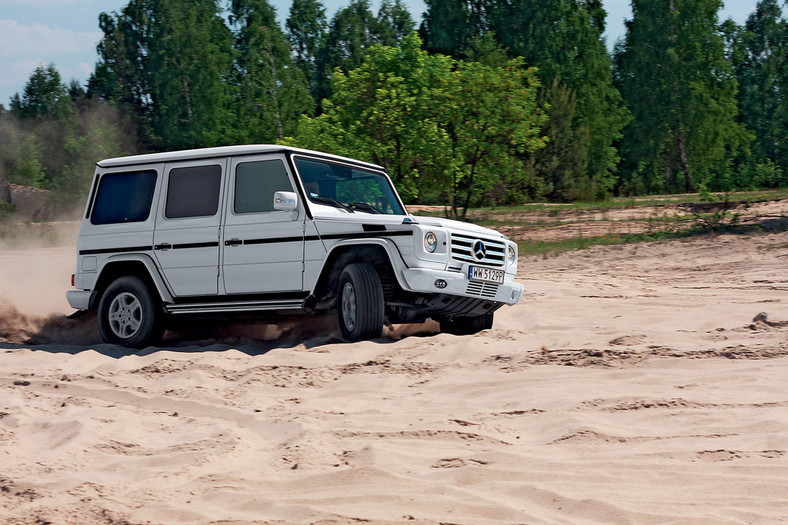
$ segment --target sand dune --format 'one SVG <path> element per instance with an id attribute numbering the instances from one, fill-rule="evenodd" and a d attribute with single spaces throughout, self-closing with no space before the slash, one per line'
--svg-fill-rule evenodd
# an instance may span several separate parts
<path id="1" fill-rule="evenodd" d="M 749 237 L 723 236 L 692 241 L 596 249 L 552 258 L 521 260 L 520 277 L 528 290 L 522 304 L 498 312 L 494 329 L 468 338 L 436 333 L 436 325 L 398 328 L 379 341 L 343 344 L 322 325 L 292 322 L 281 327 L 236 325 L 197 343 L 183 334 L 169 334 L 164 346 L 133 353 L 98 342 L 90 320 L 66 321 L 63 297 L 72 263 L 73 246 L 3 250 L 0 258 L 0 448 L 0 522 L 17 524 L 346 523 L 496 524 L 523 523 L 775 523 L 788 521 L 788 233 Z M 43 252 L 48 263 L 36 267 Z"/>

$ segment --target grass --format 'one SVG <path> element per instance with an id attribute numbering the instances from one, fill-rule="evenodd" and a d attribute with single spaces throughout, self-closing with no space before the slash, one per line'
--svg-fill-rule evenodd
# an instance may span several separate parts
<path id="1" fill-rule="evenodd" d="M 693 222 L 691 227 L 684 229 L 669 229 L 647 233 L 629 234 L 608 234 L 600 236 L 586 237 L 581 236 L 553 241 L 541 241 L 521 240 L 517 242 L 520 256 L 549 256 L 567 252 L 585 250 L 594 246 L 628 245 L 647 242 L 657 242 L 669 240 L 688 240 L 694 237 L 698 237 L 725 233 L 743 235 L 754 233 L 767 232 L 788 231 L 788 224 L 783 223 L 775 229 L 766 229 L 759 225 L 725 224 L 712 228 L 700 222 Z M 782 248 L 788 245 L 787 243 L 766 247 L 764 249 Z"/>
<path id="2" fill-rule="evenodd" d="M 531 203 L 514 206 L 486 207 L 469 209 L 469 214 L 477 215 L 488 213 L 508 213 L 521 211 L 528 212 L 553 212 L 557 214 L 567 210 L 603 212 L 607 210 L 629 208 L 683 204 L 695 204 L 701 202 L 700 194 L 675 194 L 673 195 L 660 195 L 637 197 L 622 197 L 612 198 L 602 201 L 578 202 L 565 204 L 545 203 Z M 727 197 L 730 202 L 754 202 L 786 198 L 788 197 L 788 188 L 780 188 L 776 189 L 730 192 Z M 418 213 L 426 215 L 443 216 L 442 211 Z M 714 195 L 722 200 L 725 195 L 720 193 Z"/>

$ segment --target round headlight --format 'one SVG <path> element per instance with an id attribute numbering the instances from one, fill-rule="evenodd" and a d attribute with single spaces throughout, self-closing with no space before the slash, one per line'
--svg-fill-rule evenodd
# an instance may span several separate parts
<path id="1" fill-rule="evenodd" d="M 514 247 L 510 245 L 508 248 L 508 263 L 511 265 L 515 263 L 516 261 L 517 256 L 516 251 Z"/>
<path id="2" fill-rule="evenodd" d="M 437 248 L 437 239 L 436 235 L 432 232 L 427 232 L 424 237 L 424 247 L 426 251 L 430 253 L 434 253 Z"/>

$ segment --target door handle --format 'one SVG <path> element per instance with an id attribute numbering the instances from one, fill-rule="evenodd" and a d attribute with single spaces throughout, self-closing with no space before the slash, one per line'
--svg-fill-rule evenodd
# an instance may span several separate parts
<path id="1" fill-rule="evenodd" d="M 239 246 L 243 244 L 243 241 L 237 238 L 234 238 L 227 241 L 225 241 L 225 246 Z"/>
<path id="2" fill-rule="evenodd" d="M 172 244 L 170 243 L 162 243 L 154 246 L 154 250 L 159 250 L 164 251 L 168 250 L 172 248 Z"/>

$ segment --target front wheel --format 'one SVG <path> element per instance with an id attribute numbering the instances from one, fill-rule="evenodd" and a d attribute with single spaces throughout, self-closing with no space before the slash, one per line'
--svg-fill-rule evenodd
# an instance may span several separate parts
<path id="1" fill-rule="evenodd" d="M 133 276 L 126 276 L 117 279 L 108 286 L 101 298 L 98 309 L 98 322 L 100 334 L 105 342 L 132 348 L 141 348 L 158 341 L 163 334 L 162 315 L 157 308 L 152 295 L 142 280 Z"/>
<path id="2" fill-rule="evenodd" d="M 444 319 L 440 321 L 440 327 L 442 332 L 457 335 L 471 335 L 487 329 L 491 329 L 493 325 L 494 313 L 489 313 L 477 316 L 457 317 L 449 319 Z"/>
<path id="3" fill-rule="evenodd" d="M 384 322 L 385 303 L 380 279 L 374 267 L 365 263 L 354 263 L 345 267 L 340 276 L 337 290 L 339 322 L 343 338 L 348 341 L 354 341 L 377 338 L 381 336 Z"/>

